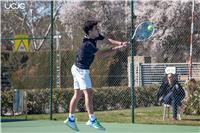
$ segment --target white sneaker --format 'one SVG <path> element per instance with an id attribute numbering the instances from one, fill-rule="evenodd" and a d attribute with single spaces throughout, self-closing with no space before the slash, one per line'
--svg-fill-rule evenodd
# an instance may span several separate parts
<path id="1" fill-rule="evenodd" d="M 67 126 L 76 131 L 80 131 L 79 130 L 76 124 L 75 120 L 71 120 L 70 118 L 67 118 L 64 122 Z"/>

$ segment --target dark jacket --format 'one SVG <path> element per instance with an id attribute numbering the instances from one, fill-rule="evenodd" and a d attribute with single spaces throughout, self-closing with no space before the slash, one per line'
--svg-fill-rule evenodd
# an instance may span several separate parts
<path id="1" fill-rule="evenodd" d="M 164 77 L 162 81 L 162 83 L 157 94 L 157 101 L 158 103 L 160 98 L 161 98 L 160 102 L 163 103 L 168 97 L 172 97 L 173 100 L 173 97 L 178 98 L 182 101 L 185 96 L 185 92 L 181 85 L 179 84 L 177 79 L 177 75 L 174 76 L 174 81 L 172 86 L 170 86 L 167 80 L 167 76 Z"/>

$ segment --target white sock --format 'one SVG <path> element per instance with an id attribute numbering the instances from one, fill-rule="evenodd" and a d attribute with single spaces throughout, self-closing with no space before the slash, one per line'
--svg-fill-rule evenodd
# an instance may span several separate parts
<path id="1" fill-rule="evenodd" d="M 69 118 L 72 120 L 76 119 L 73 117 L 76 115 L 69 113 Z"/>
<path id="2" fill-rule="evenodd" d="M 89 114 L 89 117 L 90 121 L 94 121 L 96 118 L 94 114 Z"/>

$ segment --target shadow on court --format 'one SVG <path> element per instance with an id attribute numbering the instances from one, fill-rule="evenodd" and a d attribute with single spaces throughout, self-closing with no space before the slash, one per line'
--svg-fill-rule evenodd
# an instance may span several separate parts
<path id="1" fill-rule="evenodd" d="M 31 120 L 23 119 L 1 119 L 2 124 L 4 122 L 14 122 L 25 121 L 29 121 Z"/>
<path id="2" fill-rule="evenodd" d="M 193 121 L 200 122 L 200 119 L 183 119 L 181 120 L 186 120 Z"/>

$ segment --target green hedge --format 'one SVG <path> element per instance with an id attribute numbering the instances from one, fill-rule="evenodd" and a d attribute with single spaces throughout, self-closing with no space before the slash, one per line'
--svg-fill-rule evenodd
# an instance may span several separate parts
<path id="1" fill-rule="evenodd" d="M 131 99 L 130 98 L 130 92 L 129 88 L 125 87 L 110 87 L 108 88 L 102 88 L 94 89 L 94 110 L 99 111 L 107 110 L 120 109 L 130 108 Z M 43 113 L 48 112 L 49 102 L 49 89 L 44 89 L 42 90 L 29 90 L 28 93 L 28 105 L 29 113 Z M 69 107 L 69 103 L 73 94 L 73 89 L 69 88 L 65 89 L 59 90 L 54 89 L 53 92 L 53 108 L 54 112 L 58 112 L 58 107 L 60 107 L 63 113 L 64 112 L 68 112 Z M 85 107 L 83 97 L 82 98 L 79 103 L 78 106 L 77 110 L 83 112 L 81 111 L 85 111 Z"/>
<path id="2" fill-rule="evenodd" d="M 13 93 L 14 95 L 13 91 L 10 90 L 8 91 L 1 92 L 1 115 L 8 112 L 12 112 L 13 114 Z"/>
<path id="3" fill-rule="evenodd" d="M 126 109 L 131 108 L 131 93 L 130 89 L 126 86 L 122 87 L 115 87 L 95 88 L 94 91 L 94 110 L 96 111 L 113 110 L 122 109 Z M 33 90 L 27 90 L 27 100 L 28 112 L 29 114 L 33 114 L 48 113 L 49 111 L 49 89 L 35 89 Z M 151 85 L 153 86 L 143 87 L 139 87 L 135 89 L 136 100 L 135 98 L 136 103 L 135 107 L 146 107 L 153 106 L 156 102 L 156 94 L 158 90 L 159 86 L 157 85 Z M 56 112 L 68 112 L 69 107 L 69 103 L 73 94 L 73 89 L 71 88 L 65 88 L 67 89 L 63 89 L 59 90 L 55 89 L 53 91 L 53 111 Z M 188 102 L 188 105 L 185 112 L 187 114 L 200 114 L 200 104 L 199 106 L 200 100 L 199 98 L 200 94 L 200 84 L 198 84 L 198 89 L 190 98 Z M 8 109 L 12 110 L 13 92 L 11 91 L 4 91 L 6 92 L 2 92 L 2 112 L 6 112 Z M 77 111 L 85 111 L 85 107 L 83 97 L 79 102 L 78 106 Z"/>
<path id="4" fill-rule="evenodd" d="M 131 108 L 131 93 L 130 89 L 126 86 L 124 87 L 115 87 L 95 88 L 94 91 L 94 110 L 98 111 L 111 110 L 124 109 Z M 28 91 L 28 107 L 30 111 L 30 113 L 45 113 L 45 109 L 44 107 L 48 108 L 49 102 L 49 90 L 47 89 L 43 89 L 45 90 L 40 90 Z M 156 99 L 155 95 L 158 89 L 158 86 L 154 85 L 146 88 L 136 88 L 135 92 L 136 96 L 136 107 L 147 107 L 155 105 Z M 54 112 L 58 112 L 58 105 L 62 108 L 63 112 L 68 112 L 69 107 L 69 103 L 73 94 L 73 89 L 68 88 L 68 89 L 57 90 L 55 89 L 53 93 L 53 106 Z M 85 111 L 85 107 L 83 98 L 83 96 L 78 105 L 78 111 Z"/>
<path id="5" fill-rule="evenodd" d="M 115 87 L 95 88 L 94 91 L 94 110 L 99 111 L 109 110 L 122 109 L 126 109 L 131 107 L 131 94 L 130 90 L 131 89 L 126 86 L 124 87 Z M 28 112 L 32 114 L 33 113 L 44 113 L 49 111 L 49 89 L 36 89 L 32 90 L 26 90 L 27 92 L 27 100 Z M 73 94 L 73 89 L 71 88 L 66 88 L 68 89 L 63 89 L 59 90 L 55 89 L 53 91 L 53 108 L 54 112 L 59 112 L 58 106 L 59 107 L 60 107 L 62 111 L 60 112 L 68 112 L 69 107 L 69 103 Z M 136 101 L 137 101 L 136 105 L 134 106 L 138 107 L 145 106 L 145 107 L 150 106 L 154 103 L 155 99 L 155 97 L 153 96 L 149 96 L 149 94 L 152 95 L 152 88 L 154 88 L 155 87 L 150 87 L 145 89 L 143 88 L 138 88 L 135 93 L 137 97 Z M 8 103 L 12 103 L 12 100 L 5 100 L 12 94 L 8 95 L 4 91 L 1 99 L 5 99 L 2 104 L 4 109 L 7 108 L 12 108 L 12 104 L 5 104 Z M 78 111 L 85 111 L 85 107 L 83 98 L 79 101 L 78 107 Z M 153 89 L 155 92 L 157 87 Z"/>
<path id="6" fill-rule="evenodd" d="M 197 83 L 197 87 L 196 87 L 194 92 L 189 97 L 189 99 L 186 105 L 187 105 L 185 109 L 185 112 L 183 113 L 190 114 L 196 114 L 200 115 L 200 81 L 198 82 Z"/>
<path id="7" fill-rule="evenodd" d="M 158 91 L 159 87 L 159 85 L 151 85 L 147 87 L 137 87 L 136 90 L 136 106 L 139 107 L 147 107 L 151 106 L 156 105 L 156 95 Z"/>

